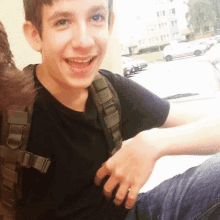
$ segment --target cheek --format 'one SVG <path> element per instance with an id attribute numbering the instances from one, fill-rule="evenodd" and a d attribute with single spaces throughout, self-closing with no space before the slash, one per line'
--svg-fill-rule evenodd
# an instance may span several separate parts
<path id="1" fill-rule="evenodd" d="M 107 49 L 109 38 L 109 32 L 107 31 L 102 31 L 101 33 L 100 31 L 98 35 L 96 35 L 96 42 L 98 46 L 99 46 L 101 51 L 103 52 L 101 53 L 105 53 Z"/>
<path id="2" fill-rule="evenodd" d="M 67 31 L 65 32 L 60 32 L 56 33 L 50 32 L 52 33 L 47 33 L 47 36 L 46 35 L 44 41 L 44 45 L 45 53 L 48 54 L 52 54 L 53 52 L 53 56 L 59 55 L 61 53 L 65 50 L 66 46 L 71 39 L 72 33 L 67 33 Z M 47 37 L 48 35 L 50 37 Z"/>

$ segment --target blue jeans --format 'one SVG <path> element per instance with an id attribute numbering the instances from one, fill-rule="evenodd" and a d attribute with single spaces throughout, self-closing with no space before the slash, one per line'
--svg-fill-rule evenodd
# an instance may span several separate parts
<path id="1" fill-rule="evenodd" d="M 191 168 L 184 173 L 165 181 L 149 192 L 139 194 L 136 204 L 129 212 L 125 220 L 197 220 L 220 220 L 220 153 L 213 156 L 199 166 Z"/>

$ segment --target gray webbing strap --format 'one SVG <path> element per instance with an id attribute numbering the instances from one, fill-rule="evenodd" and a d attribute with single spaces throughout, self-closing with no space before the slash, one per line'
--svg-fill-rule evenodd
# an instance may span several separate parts
<path id="1" fill-rule="evenodd" d="M 41 172 L 42 173 L 46 173 L 49 167 L 51 162 L 49 158 L 45 158 L 37 155 L 35 155 L 31 153 L 26 151 L 16 150 L 17 156 L 17 163 L 19 163 L 22 167 L 29 168 L 34 168 Z M 6 152 L 9 151 L 10 151 L 10 153 L 14 152 L 14 151 L 4 146 L 0 146 L 0 157 L 5 158 Z"/>
<path id="2" fill-rule="evenodd" d="M 17 200 L 22 198 L 21 180 L 22 176 L 20 167 L 30 168 L 34 168 L 42 173 L 46 173 L 49 167 L 51 162 L 49 158 L 45 158 L 26 151 L 26 147 L 30 129 L 30 122 L 32 115 L 33 108 L 32 106 L 28 108 L 29 112 L 24 110 L 25 111 L 14 111 L 10 110 L 6 111 L 3 115 L 3 119 L 4 123 L 2 127 L 4 135 L 2 135 L 3 139 L 1 142 L 3 143 L 0 147 L 0 157 L 4 158 L 4 163 L 0 166 L 1 182 L 1 194 L 2 204 L 0 201 L 0 206 L 4 211 L 6 207 L 14 207 Z"/>
<path id="3" fill-rule="evenodd" d="M 9 110 L 8 113 L 8 122 L 10 126 L 9 129 L 9 134 L 7 139 L 6 140 L 8 146 L 13 149 L 16 149 L 20 147 L 22 143 L 22 137 L 24 126 L 27 126 L 28 124 L 28 112 L 22 111 L 15 111 Z"/>
<path id="4" fill-rule="evenodd" d="M 113 94 L 113 91 L 109 88 L 110 84 L 105 77 L 98 73 L 94 80 L 92 85 L 90 86 L 90 90 L 93 94 L 93 98 L 97 107 L 99 114 L 104 116 L 105 127 L 105 131 L 107 139 L 107 141 L 109 137 L 108 133 L 110 133 L 114 144 L 114 148 L 110 147 L 110 151 L 111 155 L 113 155 L 116 151 L 120 149 L 122 144 L 122 139 L 120 131 L 120 116 L 117 108 L 116 107 L 115 99 L 117 98 L 117 93 Z M 111 146 L 111 141 L 109 141 L 108 140 L 110 146 Z"/>

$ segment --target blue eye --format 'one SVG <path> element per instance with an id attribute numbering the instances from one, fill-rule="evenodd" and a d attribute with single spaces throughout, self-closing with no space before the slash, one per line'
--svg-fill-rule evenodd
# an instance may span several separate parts
<path id="1" fill-rule="evenodd" d="M 103 15 L 99 14 L 95 15 L 92 17 L 92 20 L 97 22 L 102 21 L 106 20 L 105 19 L 105 17 Z"/>

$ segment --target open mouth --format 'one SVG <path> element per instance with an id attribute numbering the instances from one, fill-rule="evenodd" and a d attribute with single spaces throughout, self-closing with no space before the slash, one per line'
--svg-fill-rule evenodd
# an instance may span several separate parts
<path id="1" fill-rule="evenodd" d="M 80 59 L 75 59 L 71 58 L 71 59 L 66 58 L 65 60 L 68 65 L 72 67 L 79 68 L 84 68 L 88 66 L 94 61 L 95 57 L 88 57 L 90 58 Z"/>

